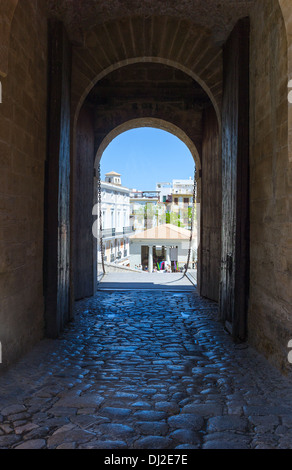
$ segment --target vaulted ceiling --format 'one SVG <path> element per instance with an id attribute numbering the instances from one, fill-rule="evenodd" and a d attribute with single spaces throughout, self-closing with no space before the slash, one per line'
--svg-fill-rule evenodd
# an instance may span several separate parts
<path id="1" fill-rule="evenodd" d="M 248 15 L 252 6 L 256 0 L 142 0 L 47 0 L 48 9 L 49 15 L 63 20 L 66 26 L 72 41 L 82 41 L 88 30 L 99 24 L 131 16 L 170 16 L 189 21 L 207 28 L 212 32 L 215 42 L 220 43 L 224 41 L 232 29 L 238 19 Z"/>

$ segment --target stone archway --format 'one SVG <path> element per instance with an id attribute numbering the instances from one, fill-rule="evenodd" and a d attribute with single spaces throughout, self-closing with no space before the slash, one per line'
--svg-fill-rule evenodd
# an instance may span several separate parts
<path id="1" fill-rule="evenodd" d="M 202 86 L 209 97 L 216 111 L 219 122 L 221 121 L 222 69 L 222 51 L 220 47 L 214 44 L 211 33 L 208 29 L 200 26 L 195 26 L 189 22 L 170 17 L 152 17 L 148 19 L 143 17 L 129 17 L 118 21 L 108 22 L 97 28 L 93 28 L 86 36 L 82 47 L 74 47 L 73 52 L 72 109 L 73 122 L 75 127 L 82 104 L 93 87 L 104 77 L 116 69 L 131 64 L 145 62 L 165 64 L 181 70 Z M 172 31 L 176 31 L 175 36 Z"/>
<path id="2" fill-rule="evenodd" d="M 106 22 L 101 25 L 92 27 L 85 35 L 81 43 L 73 47 L 72 90 L 71 111 L 72 155 L 72 187 L 80 186 L 80 174 L 77 178 L 74 168 L 78 152 L 75 137 L 79 133 L 80 115 L 89 123 L 91 110 L 85 110 L 87 98 L 99 83 L 112 73 L 132 66 L 144 64 L 155 64 L 166 67 L 171 67 L 188 77 L 200 86 L 210 103 L 210 107 L 215 110 L 214 130 L 216 143 L 212 149 L 206 145 L 205 150 L 208 155 L 204 162 L 212 159 L 211 151 L 219 163 L 220 154 L 219 145 L 220 138 L 223 68 L 221 44 L 215 43 L 211 30 L 204 26 L 199 26 L 185 19 L 168 16 L 130 16 Z M 208 258 L 210 254 L 209 246 L 215 238 L 215 246 L 220 241 L 220 235 L 206 238 L 207 248 L 205 253 Z M 213 214 L 213 207 L 206 220 L 213 215 L 216 220 L 221 211 L 220 205 L 221 195 L 215 198 L 218 208 Z M 218 287 L 215 287 L 210 295 L 208 287 L 204 294 L 218 300 Z M 221 167 L 212 172 L 215 176 L 216 184 L 221 192 L 221 183 L 216 179 L 221 173 Z M 87 128 L 90 136 L 89 140 L 84 135 L 80 137 L 83 142 L 91 140 L 94 130 L 91 125 L 91 129 Z M 206 269 L 207 285 L 212 275 L 212 270 Z M 214 277 L 216 286 L 219 282 L 219 268 Z M 216 234 L 220 231 L 219 222 L 214 230 Z M 211 195 L 205 193 L 205 201 L 209 200 Z M 99 145 L 94 140 L 95 154 Z M 217 265 L 220 261 L 220 255 L 215 256 Z M 73 209 L 73 217 L 76 221 L 76 209 Z M 155 116 L 161 119 L 168 120 L 166 116 Z M 139 116 L 128 116 L 126 120 L 132 119 Z M 211 173 L 202 172 L 203 178 Z M 92 292 L 91 287 L 83 292 Z M 90 286 L 94 285 L 94 280 L 90 280 Z M 80 231 L 80 225 L 73 231 Z M 92 161 L 92 155 L 88 155 L 88 159 Z M 88 248 L 88 253 L 92 252 L 92 248 Z M 205 188 L 209 186 L 206 180 Z M 88 186 L 85 191 L 90 191 Z M 205 163 L 207 169 L 209 163 Z M 179 123 L 174 123 L 179 127 Z M 80 217 L 84 217 L 84 212 Z"/>
<path id="3" fill-rule="evenodd" d="M 150 117 L 140 118 L 129 120 L 118 126 L 109 132 L 100 144 L 97 150 L 95 160 L 94 162 L 95 174 L 98 174 L 98 167 L 106 149 L 116 137 L 130 130 L 144 128 L 153 128 L 165 131 L 177 137 L 189 150 L 193 159 L 195 168 L 195 175 L 197 187 L 197 194 L 196 203 L 198 204 L 197 208 L 198 212 L 197 226 L 196 230 L 198 234 L 198 268 L 200 271 L 201 261 L 200 234 L 200 228 L 201 212 L 200 208 L 201 204 L 201 157 L 195 144 L 183 130 L 169 121 L 164 121 L 166 120 Z M 97 194 L 97 181 L 95 180 L 94 194 Z M 97 267 L 95 263 L 94 271 L 97 271 Z"/>
<path id="4" fill-rule="evenodd" d="M 154 63 L 167 65 L 182 71 L 183 72 L 188 75 L 201 86 L 209 97 L 213 105 L 216 112 L 217 117 L 220 127 L 221 125 L 221 120 L 220 101 L 218 102 L 211 90 L 200 76 L 193 72 L 182 64 L 178 62 L 163 58 L 151 57 L 139 57 L 137 58 L 124 60 L 116 63 L 112 65 L 104 70 L 97 76 L 93 79 L 83 92 L 78 103 L 73 103 L 76 105 L 74 118 L 73 123 L 75 129 L 79 113 L 86 98 L 94 86 L 101 80 L 106 76 L 112 72 L 122 67 L 133 64 L 142 63 Z"/>
<path id="5" fill-rule="evenodd" d="M 205 167 L 207 171 L 200 171 L 200 176 L 206 179 L 204 187 L 210 187 L 208 180 L 211 174 L 207 169 L 212 167 L 212 157 L 216 160 L 212 184 L 218 187 L 218 197 L 214 197 L 205 190 L 205 202 L 216 200 L 210 205 L 205 227 L 210 230 L 209 219 L 217 220 L 221 212 L 220 153 L 221 108 L 222 96 L 223 71 L 222 50 L 220 42 L 215 42 L 212 32 L 209 28 L 175 16 L 141 16 L 135 15 L 108 21 L 93 27 L 85 33 L 81 42 L 73 47 L 71 118 L 72 152 L 72 188 L 80 186 L 80 173 L 77 178 L 75 166 L 78 151 L 75 136 L 79 134 L 78 126 L 81 114 L 86 122 L 89 138 L 80 135 L 79 142 L 91 141 L 94 130 L 89 124 L 91 110 L 85 109 L 87 98 L 99 83 L 112 73 L 128 67 L 144 64 L 155 64 L 166 67 L 171 67 L 188 77 L 200 86 L 210 103 L 210 108 L 215 111 L 216 118 L 211 120 L 214 126 L 210 133 L 214 132 L 214 147 L 205 145 Z M 206 236 L 206 248 L 204 252 L 206 257 L 216 261 L 212 269 L 206 268 L 205 273 L 206 283 L 198 279 L 198 284 L 212 286 L 211 291 L 208 286 L 203 294 L 218 301 L 219 268 L 214 267 L 220 263 L 220 249 L 217 245 L 220 241 L 220 222 L 215 224 L 213 236 Z M 84 212 L 76 217 L 76 209 L 73 208 L 73 235 L 80 231 L 80 224 L 76 226 L 76 219 L 84 218 Z M 91 270 L 89 286 L 83 289 L 87 296 L 95 288 Z M 219 253 L 215 256 L 210 256 L 214 249 L 209 249 L 213 244 Z M 99 145 L 94 138 L 95 154 Z M 209 120 L 211 114 L 207 112 L 205 122 Z M 156 117 L 168 121 L 165 115 Z M 127 116 L 127 121 L 139 116 Z M 71 269 L 76 278 L 76 266 Z M 85 279 L 84 275 L 77 275 L 79 279 Z M 92 161 L 92 155 L 88 155 L 88 160 Z M 92 248 L 88 246 L 88 253 L 92 252 Z M 203 144 L 195 142 L 198 148 Z M 174 123 L 180 128 L 180 123 Z M 86 191 L 91 191 L 87 185 Z M 214 277 L 215 281 L 208 282 Z M 216 272 L 213 277 L 214 268 Z"/>
<path id="6" fill-rule="evenodd" d="M 95 250 L 90 240 L 81 244 L 80 240 L 86 238 L 90 221 L 92 226 L 92 209 L 94 202 L 92 198 L 95 191 L 91 186 L 92 170 L 87 162 L 92 162 L 92 168 L 112 139 L 120 133 L 131 128 L 145 126 L 156 127 L 171 132 L 183 141 L 191 151 L 197 167 L 198 199 L 201 203 L 202 194 L 207 207 L 202 230 L 205 229 L 204 248 L 200 246 L 200 266 L 210 264 L 204 268 L 204 276 L 199 276 L 198 282 L 199 286 L 204 285 L 203 294 L 218 301 L 219 285 L 220 241 L 221 165 L 219 146 L 219 127 L 216 112 L 204 90 L 189 77 L 183 82 L 184 75 L 180 70 L 178 76 L 175 68 L 157 63 L 142 62 L 122 67 L 99 81 L 89 95 L 81 110 L 77 127 L 77 137 L 75 161 L 74 186 L 76 194 L 75 199 L 75 221 L 74 225 L 75 242 L 73 241 L 75 257 L 75 295 L 77 299 L 91 294 L 94 290 L 95 279 L 91 276 L 96 270 L 94 266 L 96 260 L 90 261 Z M 144 93 L 149 84 L 141 85 L 141 76 L 145 70 L 150 70 L 152 79 L 157 84 L 159 73 L 163 73 L 164 78 L 174 73 L 176 87 L 179 82 L 185 88 L 183 93 L 174 88 L 170 78 L 168 94 L 175 102 L 177 97 L 186 100 L 186 104 L 196 98 L 210 110 L 203 112 L 203 108 L 193 109 L 194 104 L 185 114 L 169 104 L 165 107 L 158 92 L 150 94 L 153 105 L 148 115 L 149 100 L 133 95 L 133 91 L 124 88 L 129 76 L 140 85 L 132 90 L 142 89 Z M 196 94 L 191 98 L 187 93 L 188 86 Z M 212 145 L 206 144 L 206 140 L 210 139 L 210 134 L 214 137 Z M 116 97 L 121 86 L 122 100 Z M 85 261 L 84 251 L 88 252 L 89 263 Z M 85 212 L 84 208 L 89 200 L 91 204 Z M 115 99 L 125 104 L 114 105 Z M 202 172 L 202 155 L 204 159 L 204 172 Z M 212 236 L 207 235 L 211 226 Z M 82 245 L 82 254 L 78 247 Z M 83 131 L 79 134 L 81 127 Z M 92 153 L 94 147 L 94 158 Z"/>
<path id="7" fill-rule="evenodd" d="M 81 298 L 94 292 L 95 279 L 91 277 L 96 270 L 90 261 L 86 265 L 84 253 L 85 246 L 82 242 L 82 254 L 79 248 L 81 239 L 85 239 L 89 232 L 88 227 L 92 218 L 93 199 L 88 199 L 95 191 L 91 188 L 92 168 L 112 139 L 120 133 L 128 129 L 142 126 L 155 127 L 169 131 L 182 140 L 190 150 L 196 163 L 198 188 L 198 198 L 201 203 L 202 184 L 204 188 L 203 194 L 207 208 L 204 227 L 208 231 L 212 227 L 212 236 L 206 235 L 204 239 L 205 245 L 204 253 L 206 264 L 213 260 L 212 268 L 204 268 L 204 281 L 203 276 L 199 276 L 198 283 L 206 286 L 204 292 L 206 296 L 218 301 L 219 285 L 220 239 L 221 164 L 219 146 L 219 135 L 220 123 L 211 101 L 202 87 L 189 75 L 174 67 L 160 62 L 133 61 L 132 63 L 113 70 L 99 81 L 91 90 L 81 109 L 76 128 L 78 137 L 75 143 L 73 185 L 75 193 L 75 219 L 73 223 L 75 239 L 73 243 L 75 256 L 75 298 Z M 163 103 L 163 99 L 157 90 L 151 93 L 151 87 L 159 82 L 159 73 L 168 78 L 167 87 L 169 97 L 174 101 L 174 105 Z M 87 239 L 87 259 L 89 260 L 95 250 L 91 241 Z M 142 84 L 141 77 L 147 70 L 151 72 L 152 81 L 148 78 L 148 83 Z M 205 139 L 210 139 L 210 133 L 214 135 L 214 145 L 204 145 Z M 138 84 L 128 90 L 126 84 L 133 81 L 133 76 Z M 185 111 L 177 107 L 176 100 L 184 102 Z M 205 171 L 202 172 L 201 156 L 204 156 Z M 180 85 L 180 93 L 175 87 L 171 93 L 171 87 Z M 196 111 L 195 102 L 196 98 L 200 104 Z M 86 201 L 90 201 L 90 205 L 85 212 Z M 193 91 L 193 96 L 188 95 L 188 89 Z M 143 89 L 144 98 L 138 97 Z M 117 98 L 120 89 L 123 97 Z M 203 111 L 204 107 L 210 108 L 208 112 Z M 190 109 L 188 103 L 194 101 Z M 213 122 L 209 130 L 208 122 Z M 114 105 L 116 99 L 118 103 L 126 103 Z M 219 195 L 214 196 L 217 190 Z"/>
<path id="8" fill-rule="evenodd" d="M 104 139 L 101 143 L 97 151 L 94 166 L 97 175 L 98 166 L 105 150 L 112 141 L 121 134 L 129 130 L 145 127 L 149 127 L 163 130 L 172 134 L 183 142 L 189 150 L 193 158 L 196 170 L 197 198 L 198 207 L 200 207 L 201 199 L 201 180 L 200 176 L 201 170 L 201 158 L 195 144 L 182 129 L 170 122 L 155 118 L 151 117 L 147 118 L 139 118 L 128 121 L 120 125 L 111 131 Z M 200 226 L 201 212 L 199 209 L 198 214 L 198 265 L 200 270 L 201 263 L 200 234 Z"/>
<path id="9" fill-rule="evenodd" d="M 150 127 L 160 129 L 168 132 L 174 135 L 178 138 L 187 146 L 191 153 L 193 157 L 196 167 L 197 171 L 201 170 L 201 165 L 200 156 L 197 149 L 195 145 L 192 141 L 186 134 L 183 130 L 176 126 L 172 123 L 161 119 L 151 117 L 149 118 L 138 118 L 127 122 L 122 124 L 110 132 L 104 139 L 97 150 L 95 162 L 95 169 L 98 165 L 103 153 L 109 144 L 119 135 L 129 130 L 138 128 L 143 127 Z"/>
<path id="10" fill-rule="evenodd" d="M 291 220 L 292 105 L 287 103 L 287 84 L 292 77 L 291 0 L 265 0 L 234 2 L 198 0 L 198 8 L 193 9 L 193 2 L 188 1 L 165 6 L 163 0 L 131 2 L 135 9 L 123 9 L 122 2 L 99 2 L 87 0 L 81 8 L 76 8 L 77 3 L 57 0 L 19 2 L 15 0 L 0 0 L 2 16 L 0 54 L 0 75 L 8 78 L 3 78 L 4 97 L 1 107 L 1 122 L 4 162 L 1 172 L 4 192 L 8 184 L 7 205 L 12 199 L 11 187 L 21 191 L 8 209 L 19 223 L 19 213 L 24 214 L 22 221 L 23 225 L 15 239 L 7 232 L 4 238 L 6 253 L 12 253 L 12 241 L 16 239 L 21 244 L 19 260 L 12 260 L 5 268 L 3 298 L 7 299 L 3 315 L 8 318 L 15 307 L 27 325 L 37 324 L 35 336 L 28 329 L 20 347 L 20 334 L 14 328 L 6 343 L 19 342 L 10 357 L 31 343 L 31 338 L 39 337 L 42 331 L 43 313 L 43 237 L 41 228 L 43 221 L 44 165 L 46 157 L 47 129 L 46 125 L 47 83 L 47 6 L 54 3 L 56 8 L 51 15 L 68 28 L 73 49 L 72 79 L 71 109 L 72 143 L 78 119 L 88 92 L 111 71 L 145 61 L 171 65 L 184 72 L 201 84 L 220 117 L 222 106 L 222 47 L 237 20 L 249 15 L 253 16 L 251 78 L 252 92 L 250 104 L 254 106 L 249 118 L 253 141 L 251 148 L 251 176 L 252 250 L 250 320 L 250 330 L 253 334 L 253 344 L 269 356 L 275 356 L 275 363 L 286 359 L 286 335 L 291 336 L 292 327 L 289 314 L 291 302 L 291 250 L 289 242 Z M 22 271 L 23 286 L 27 292 L 27 303 L 13 292 L 5 293 L 9 285 L 19 285 L 17 263 L 25 267 Z M 91 16 L 90 3 L 94 10 L 97 4 L 104 4 L 105 10 Z M 217 20 L 222 22 L 221 37 L 214 29 Z M 26 161 L 26 176 L 16 173 Z M 265 278 L 272 281 L 272 288 L 266 289 Z M 33 213 L 37 213 L 31 225 L 26 223 Z M 95 156 L 94 133 L 92 128 L 92 151 Z M 10 317 L 17 323 L 17 314 Z M 25 78 L 19 87 L 19 77 Z M 31 315 L 38 320 L 31 323 Z M 32 284 L 39 288 L 31 290 Z M 206 170 L 202 167 L 203 178 Z M 68 155 L 72 148 L 68 145 Z"/>

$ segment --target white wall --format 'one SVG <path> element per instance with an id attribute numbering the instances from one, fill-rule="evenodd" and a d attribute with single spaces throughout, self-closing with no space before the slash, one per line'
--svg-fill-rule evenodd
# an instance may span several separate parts
<path id="1" fill-rule="evenodd" d="M 131 243 L 130 241 L 130 267 L 134 269 L 136 267 L 134 266 L 139 266 L 141 263 L 141 249 L 142 243 L 135 243 L 137 242 Z"/>

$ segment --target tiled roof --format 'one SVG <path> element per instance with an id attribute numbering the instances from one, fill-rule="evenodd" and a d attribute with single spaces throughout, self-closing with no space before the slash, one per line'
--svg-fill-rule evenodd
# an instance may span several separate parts
<path id="1" fill-rule="evenodd" d="M 190 237 L 190 231 L 184 228 L 179 227 L 171 224 L 164 224 L 157 227 L 152 228 L 136 234 L 130 237 L 132 239 L 159 239 L 163 240 L 167 239 L 176 240 L 188 240 Z"/>

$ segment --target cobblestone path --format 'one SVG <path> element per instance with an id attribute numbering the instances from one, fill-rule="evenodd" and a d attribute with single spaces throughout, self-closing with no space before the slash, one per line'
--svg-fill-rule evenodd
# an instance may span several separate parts
<path id="1" fill-rule="evenodd" d="M 60 340 L 44 340 L 16 366 L 0 378 L 0 448 L 26 448 L 161 449 L 205 449 L 292 448 L 292 383 L 283 377 L 252 349 L 242 345 L 235 346 L 221 324 L 215 321 L 217 305 L 200 298 L 194 293 L 170 293 L 154 291 L 131 292 L 101 292 L 94 298 L 78 302 L 76 306 L 77 320 L 69 326 Z"/>

